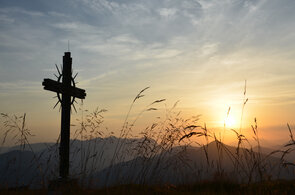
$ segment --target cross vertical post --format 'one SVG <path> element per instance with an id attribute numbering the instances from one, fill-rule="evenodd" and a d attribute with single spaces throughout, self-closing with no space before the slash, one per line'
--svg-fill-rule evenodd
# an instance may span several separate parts
<path id="1" fill-rule="evenodd" d="M 69 92 L 70 91 L 72 75 L 72 62 L 71 53 L 66 51 L 63 57 L 62 82 L 64 86 L 65 93 L 62 94 L 62 100 L 61 104 L 62 108 L 61 119 L 61 136 L 60 149 L 59 147 L 60 153 L 60 170 L 59 168 L 60 176 L 61 178 L 65 179 L 68 177 L 69 173 L 69 151 L 70 129 L 70 125 L 71 103 L 71 96 Z"/>

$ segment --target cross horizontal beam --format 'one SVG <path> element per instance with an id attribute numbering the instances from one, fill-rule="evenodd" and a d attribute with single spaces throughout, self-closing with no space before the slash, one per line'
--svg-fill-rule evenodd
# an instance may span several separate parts
<path id="1" fill-rule="evenodd" d="M 51 79 L 44 79 L 43 83 L 42 81 L 42 85 L 43 85 L 45 90 L 47 90 L 59 93 L 66 94 L 67 94 L 74 97 L 81 99 L 85 99 L 86 95 L 85 90 L 72 86 L 67 87 L 63 84 L 57 81 L 55 81 Z"/>

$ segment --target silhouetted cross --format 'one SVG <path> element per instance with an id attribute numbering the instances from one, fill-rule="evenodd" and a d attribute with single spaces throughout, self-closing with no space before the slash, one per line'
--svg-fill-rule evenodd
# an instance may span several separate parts
<path id="1" fill-rule="evenodd" d="M 60 153 L 60 164 L 59 171 L 61 179 L 66 179 L 69 174 L 69 152 L 70 130 L 70 123 L 71 105 L 75 102 L 75 98 L 84 99 L 86 95 L 85 90 L 75 87 L 75 83 L 74 80 L 77 74 L 72 78 L 72 60 L 70 52 L 65 52 L 65 55 L 63 57 L 63 63 L 62 72 L 61 74 L 57 66 L 57 69 L 59 73 L 58 79 L 57 81 L 50 79 L 44 79 L 42 84 L 45 90 L 56 92 L 59 100 L 55 106 L 61 101 L 61 106 L 62 110 L 61 115 L 61 138 L 59 151 Z M 60 81 L 62 77 L 62 83 Z M 59 95 L 62 94 L 62 97 Z"/>

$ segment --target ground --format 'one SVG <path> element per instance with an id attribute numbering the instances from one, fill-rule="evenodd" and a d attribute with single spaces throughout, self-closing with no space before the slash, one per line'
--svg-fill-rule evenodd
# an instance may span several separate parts
<path id="1" fill-rule="evenodd" d="M 132 194 L 136 195 L 141 194 L 188 194 L 204 194 L 208 195 L 213 194 L 259 194 L 275 194 L 279 195 L 290 194 L 294 194 L 295 185 L 295 181 L 274 181 L 255 183 L 247 185 L 248 184 L 238 184 L 223 182 L 204 182 L 206 181 L 190 185 L 182 185 L 178 186 L 170 185 L 153 186 L 137 185 L 132 184 L 128 185 L 121 185 L 107 188 L 99 189 L 84 189 L 79 187 L 71 186 L 70 188 L 53 191 L 48 191 L 48 189 L 35 190 L 23 189 L 5 189 L 0 191 L 1 194 L 42 194 L 61 194 L 58 192 L 62 192 L 62 194 L 111 194 L 109 195 L 118 194 Z"/>

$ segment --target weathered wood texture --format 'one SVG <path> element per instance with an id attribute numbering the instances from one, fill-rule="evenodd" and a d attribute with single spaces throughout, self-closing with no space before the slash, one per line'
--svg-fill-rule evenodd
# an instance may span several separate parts
<path id="1" fill-rule="evenodd" d="M 76 87 L 70 86 L 68 91 L 67 92 L 67 88 L 61 83 L 57 81 L 51 79 L 45 78 L 42 84 L 43 85 L 45 90 L 48 90 L 54 92 L 65 94 L 67 94 L 74 97 L 81 99 L 85 99 L 86 95 L 85 90 L 81 89 Z"/>

